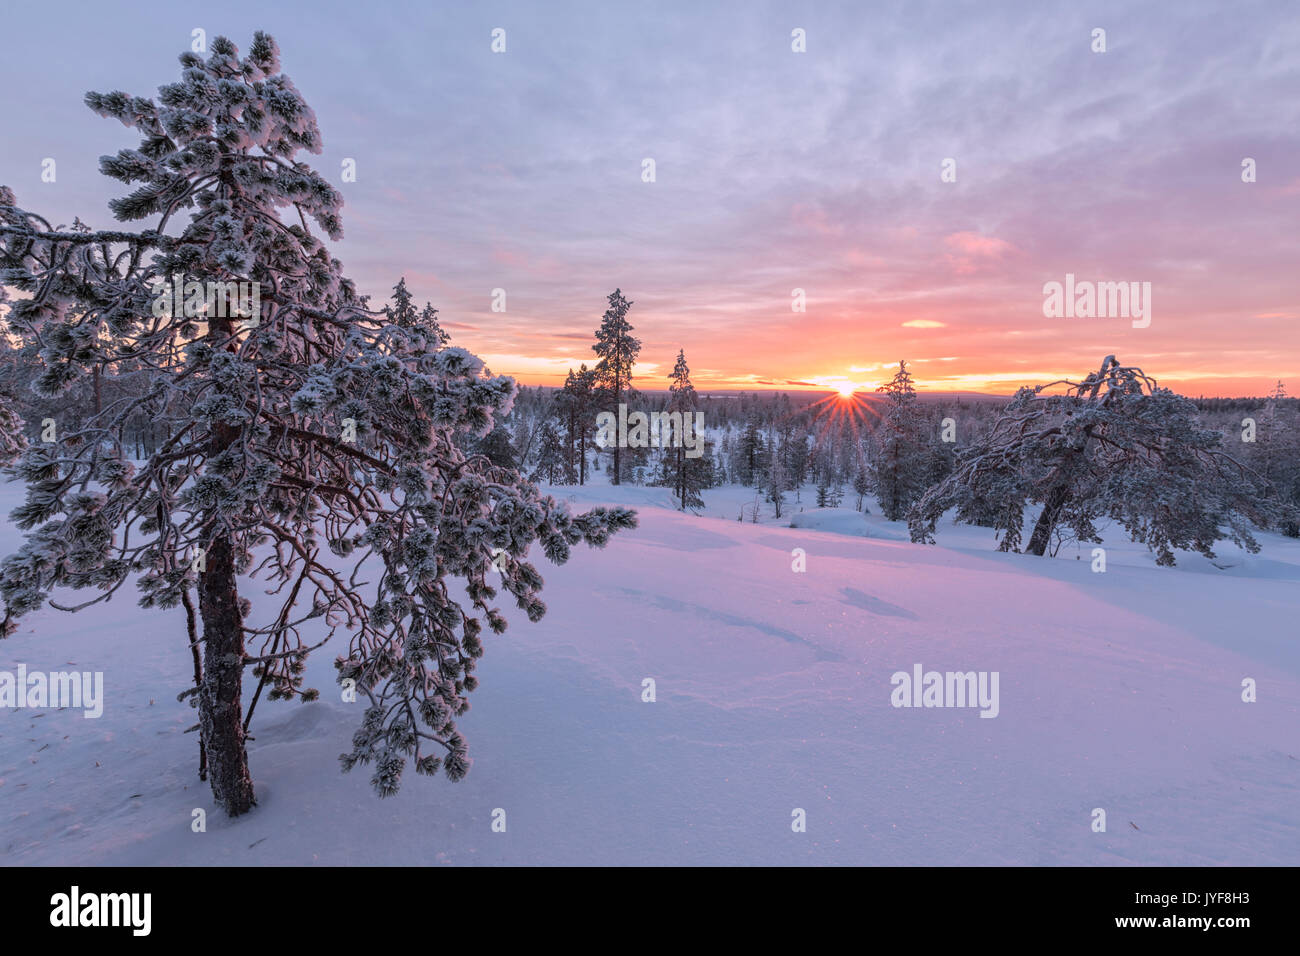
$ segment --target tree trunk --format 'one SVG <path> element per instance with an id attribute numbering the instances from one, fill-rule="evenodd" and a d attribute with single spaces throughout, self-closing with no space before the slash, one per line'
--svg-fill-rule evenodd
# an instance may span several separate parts
<path id="1" fill-rule="evenodd" d="M 567 428 L 566 451 L 568 476 L 577 477 L 576 458 L 576 432 L 574 407 L 570 403 L 567 414 Z"/>
<path id="2" fill-rule="evenodd" d="M 614 444 L 613 463 L 613 473 L 612 484 L 620 485 L 620 448 L 622 435 L 618 435 Z M 616 368 L 614 387 L 614 413 L 618 418 L 621 393 L 621 382 Z"/>
<path id="3" fill-rule="evenodd" d="M 195 688 L 200 691 L 203 683 L 202 676 L 202 660 L 200 646 L 197 631 L 197 614 L 187 586 L 182 592 L 182 601 L 186 615 L 187 629 L 187 634 L 192 654 Z M 199 744 L 199 779 L 207 781 L 207 765 L 206 754 L 202 733 L 200 733 Z"/>
<path id="4" fill-rule="evenodd" d="M 200 612 L 204 629 L 203 684 L 199 694 L 200 730 L 208 764 L 209 780 L 216 803 L 232 817 L 248 812 L 255 802 L 245 746 L 242 707 L 242 674 L 245 665 L 243 631 L 237 587 L 234 546 L 227 529 L 221 525 L 219 514 L 207 514 L 208 540 L 199 579 Z M 212 429 L 210 454 L 214 458 L 237 443 L 238 430 L 231 425 L 217 422 Z M 216 341 L 226 340 L 231 334 L 231 322 L 225 317 L 213 321 L 208 332 Z"/>
<path id="5" fill-rule="evenodd" d="M 209 779 L 215 801 L 232 817 L 245 813 L 254 805 L 253 787 L 248 766 L 242 718 L 242 682 L 244 647 L 232 543 L 227 535 L 221 534 L 211 540 L 204 557 L 205 567 L 200 582 L 200 612 L 204 627 L 203 684 L 199 695 L 201 735 L 208 762 Z"/>
<path id="6" fill-rule="evenodd" d="M 681 510 L 685 511 L 686 507 L 686 479 L 684 461 L 684 449 L 679 447 L 675 450 L 677 474 L 677 481 Z"/>
<path id="7" fill-rule="evenodd" d="M 1068 484 L 1062 483 L 1053 487 L 1049 494 L 1031 535 L 1027 551 L 1036 556 L 1044 556 L 1050 541 L 1050 536 L 1061 511 L 1068 500 Z"/>
<path id="8" fill-rule="evenodd" d="M 1055 473 L 1056 482 L 1046 497 L 1044 509 L 1034 527 L 1028 548 L 1028 553 L 1038 556 L 1044 556 L 1050 543 L 1050 537 L 1062 510 L 1069 500 L 1069 489 L 1071 476 L 1076 467 L 1083 463 L 1084 452 L 1092 436 L 1092 425 L 1084 429 L 1081 444 L 1064 456 Z M 1092 393 L 1095 398 L 1099 385 L 1098 385 Z"/>

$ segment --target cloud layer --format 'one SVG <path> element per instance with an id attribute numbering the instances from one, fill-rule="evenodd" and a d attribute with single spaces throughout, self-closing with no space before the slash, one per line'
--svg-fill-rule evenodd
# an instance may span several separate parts
<path id="1" fill-rule="evenodd" d="M 701 385 L 724 388 L 785 381 L 874 385 L 899 358 L 909 358 L 923 387 L 1004 391 L 1022 383 L 1084 372 L 1109 351 L 1194 394 L 1259 394 L 1280 377 L 1300 384 L 1297 210 L 1300 197 L 1300 18 L 1293 3 L 1130 3 L 648 4 L 302 5 L 298 10 L 235 4 L 220 13 L 153 1 L 123 9 L 24 7 L 7 14 L 11 42 L 0 73 L 10 97 L 0 149 L 0 176 L 28 206 L 104 225 L 113 184 L 96 173 L 97 157 L 132 142 L 130 134 L 93 116 L 79 101 L 87 88 L 149 93 L 171 78 L 196 26 L 245 46 L 256 28 L 276 35 L 284 64 L 319 116 L 327 151 L 311 160 L 328 173 L 355 158 L 358 181 L 343 184 L 346 238 L 336 249 L 361 288 L 382 300 L 398 277 L 441 309 L 456 342 L 481 353 L 494 371 L 557 384 L 569 365 L 591 360 L 590 335 L 614 286 L 635 302 L 630 317 L 643 339 L 642 385 L 657 388 L 682 346 Z M 1044 319 L 1042 286 L 1069 273 L 1088 279 L 1152 282 L 1154 322 L 1143 330 L 1122 319 Z M 59 158 L 59 182 L 40 183 L 40 160 Z M 506 53 L 490 52 L 492 28 L 506 29 Z M 807 53 L 791 52 L 792 29 L 806 31 Z M 1241 182 L 1243 158 L 1256 160 L 1257 182 Z M 506 289 L 506 313 L 491 312 L 493 289 Z M 1091 51 L 1096 27 L 1106 29 L 1106 53 Z M 806 312 L 791 312 L 793 289 L 805 290 Z M 946 159 L 955 161 L 956 182 L 940 181 Z M 655 161 L 655 182 L 642 181 L 644 159 Z"/>

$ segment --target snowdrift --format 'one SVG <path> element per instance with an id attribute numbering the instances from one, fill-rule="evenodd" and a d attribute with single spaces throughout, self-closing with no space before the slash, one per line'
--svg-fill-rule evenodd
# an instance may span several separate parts
<path id="1" fill-rule="evenodd" d="M 106 710 L 96 721 L 73 711 L 0 710 L 0 855 L 6 864 L 1244 864 L 1300 864 L 1300 661 L 1294 624 L 1300 604 L 1300 561 L 1293 544 L 1268 536 L 1260 564 L 1229 569 L 1154 568 L 1116 543 L 1107 574 L 1092 574 L 1088 561 L 995 554 L 986 529 L 950 529 L 937 548 L 830 530 L 853 526 L 841 511 L 795 513 L 803 528 L 736 521 L 736 502 L 753 489 L 706 493 L 715 515 L 692 516 L 640 503 L 640 527 L 597 552 L 579 548 L 564 569 L 541 563 L 549 612 L 534 626 L 511 608 L 511 630 L 488 640 L 472 711 L 463 718 L 475 767 L 461 784 L 408 776 L 398 796 L 380 802 L 369 789 L 367 768 L 338 772 L 361 706 L 340 700 L 329 643 L 308 662 L 308 684 L 322 689 L 320 703 L 261 702 L 249 750 L 260 806 L 232 823 L 213 808 L 207 785 L 197 780 L 194 712 L 175 698 L 192 678 L 181 612 L 141 612 L 126 591 L 105 608 L 73 616 L 46 608 L 0 646 L 0 668 L 103 670 Z M 974 707 L 894 707 L 891 677 L 919 665 L 926 671 L 999 673 L 998 716 L 985 720 Z M 582 504 L 648 499 L 647 489 L 556 489 Z M 1245 679 L 1256 682 L 1257 703 L 1241 700 Z M 806 552 L 806 572 L 792 570 L 795 548 Z M 196 810 L 206 810 L 206 833 L 192 830 Z M 1106 811 L 1106 832 L 1092 830 L 1096 809 Z M 806 813 L 807 832 L 791 829 L 796 810 Z M 18 534 L 6 525 L 0 543 L 12 549 Z M 506 832 L 491 829 L 497 809 L 505 811 Z M 254 604 L 265 598 L 255 583 L 244 584 Z"/>
<path id="2" fill-rule="evenodd" d="M 843 508 L 816 508 L 793 515 L 789 525 L 792 528 L 831 532 L 862 537 L 872 537 L 887 540 L 909 540 L 909 536 L 903 531 L 887 526 L 883 523 L 873 525 L 868 523 L 866 516 L 856 510 Z"/>

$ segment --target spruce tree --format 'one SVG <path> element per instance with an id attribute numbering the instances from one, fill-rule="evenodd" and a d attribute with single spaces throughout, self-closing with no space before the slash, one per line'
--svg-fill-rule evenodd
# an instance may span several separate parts
<path id="1" fill-rule="evenodd" d="M 870 474 L 865 464 L 859 464 L 853 475 L 852 485 L 856 498 L 856 510 L 866 513 L 865 499 L 872 489 Z"/>
<path id="2" fill-rule="evenodd" d="M 789 478 L 785 463 L 784 450 L 778 442 L 774 434 L 769 434 L 768 449 L 768 459 L 765 486 L 767 500 L 773 505 L 775 518 L 780 519 L 783 515 L 786 491 L 790 490 Z"/>
<path id="3" fill-rule="evenodd" d="M 632 370 L 641 349 L 641 342 L 631 335 L 633 328 L 626 319 L 632 303 L 617 289 L 608 296 L 609 305 L 595 334 L 597 342 L 591 347 L 600 359 L 594 369 L 593 383 L 600 391 L 602 403 L 616 415 L 625 394 L 631 390 Z M 616 441 L 613 452 L 612 484 L 621 484 L 621 446 Z"/>
<path id="4" fill-rule="evenodd" d="M 587 438 L 590 430 L 594 403 L 593 385 L 594 373 L 583 363 L 577 372 L 570 368 L 564 385 L 558 396 L 558 406 L 566 428 L 566 481 L 584 486 L 587 469 Z"/>
<path id="5" fill-rule="evenodd" d="M 414 328 L 418 320 L 418 314 L 413 303 L 413 298 L 406 286 L 405 277 L 400 277 L 398 283 L 394 288 L 392 299 L 393 305 L 385 307 L 383 311 L 390 321 L 404 328 Z"/>
<path id="6" fill-rule="evenodd" d="M 704 503 L 700 493 L 708 484 L 708 458 L 703 455 L 697 458 L 687 458 L 685 445 L 679 442 L 667 450 L 665 456 L 669 462 L 669 479 L 678 499 L 680 509 L 702 508 Z M 696 394 L 689 376 L 684 350 L 680 349 L 670 380 L 668 413 L 680 415 L 682 423 L 693 422 L 697 403 Z M 699 438 L 703 442 L 703 434 Z"/>
<path id="7" fill-rule="evenodd" d="M 1254 467 L 1268 482 L 1267 493 L 1278 498 L 1278 531 L 1289 537 L 1300 537 L 1300 468 L 1300 422 L 1287 397 L 1284 383 L 1279 381 L 1266 399 L 1256 425 L 1255 441 L 1250 447 L 1249 459 Z"/>
<path id="8" fill-rule="evenodd" d="M 421 329 L 428 335 L 435 346 L 446 345 L 451 337 L 439 325 L 436 318 L 438 310 L 427 302 L 423 310 L 417 312 L 413 303 L 413 297 L 407 287 L 403 276 L 394 288 L 393 304 L 384 308 L 384 313 L 392 323 L 406 329 Z"/>
<path id="9" fill-rule="evenodd" d="M 909 508 L 924 490 L 927 466 L 921 436 L 921 422 L 911 373 L 907 370 L 905 361 L 900 361 L 899 368 L 889 383 L 876 389 L 885 395 L 885 408 L 876 433 L 877 448 L 874 462 L 873 477 L 881 512 L 887 520 L 896 521 L 904 518 Z"/>
<path id="10" fill-rule="evenodd" d="M 830 489 L 828 484 L 823 480 L 818 483 L 816 490 L 816 508 L 825 508 L 829 506 Z"/>
<path id="11" fill-rule="evenodd" d="M 564 479 L 564 447 L 558 431 L 549 419 L 542 424 L 538 447 L 536 465 L 531 477 L 533 481 L 541 480 L 551 484 L 557 484 Z"/>
<path id="12" fill-rule="evenodd" d="M 758 487 L 762 480 L 763 464 L 766 457 L 766 448 L 762 434 L 756 421 L 750 420 L 746 424 L 737 447 L 736 469 L 740 483 L 747 486 Z"/>

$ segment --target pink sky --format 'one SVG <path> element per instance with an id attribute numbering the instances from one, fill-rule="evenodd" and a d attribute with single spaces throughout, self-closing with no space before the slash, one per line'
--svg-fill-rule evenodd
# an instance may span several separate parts
<path id="1" fill-rule="evenodd" d="M 1008 392 L 1018 386 L 1087 373 L 1108 353 L 1191 395 L 1263 395 L 1280 379 L 1300 395 L 1300 21 L 1293 4 L 1268 0 L 1232 14 L 1205 2 L 1063 4 L 833 3 L 803 6 L 764 2 L 633 6 L 560 3 L 508 9 L 509 54 L 493 55 L 487 39 L 499 13 L 472 5 L 376 6 L 363 17 L 305 17 L 247 0 L 204 23 L 244 43 L 257 27 L 277 36 L 285 69 L 317 113 L 326 148 L 308 159 L 343 191 L 345 236 L 333 251 L 377 306 L 403 274 L 416 298 L 437 306 L 454 340 L 527 384 L 559 384 L 570 366 L 593 361 L 592 334 L 615 286 L 635 303 L 629 318 L 644 342 L 636 383 L 658 389 L 683 347 L 698 388 L 874 387 L 904 358 L 923 389 Z M 0 181 L 57 221 L 111 225 L 106 202 L 121 191 L 97 171 L 98 156 L 136 145 L 131 133 L 92 114 L 81 102 L 87 88 L 149 93 L 172 78 L 195 23 L 183 8 L 146 0 L 152 11 L 126 31 L 115 9 L 86 7 L 75 31 L 37 7 L 14 9 L 10 27 L 25 38 L 0 60 L 0 80 L 15 90 L 0 143 Z M 1144 330 L 1121 318 L 1044 318 L 1042 286 L 1070 273 L 1084 280 L 1151 282 L 1154 318 Z M 58 183 L 40 181 L 42 157 L 58 158 Z M 790 311 L 792 289 L 806 290 L 807 312 Z M 507 312 L 489 310 L 496 288 L 507 290 Z M 791 50 L 791 27 L 805 31 L 806 51 Z M 1095 28 L 1107 30 L 1106 52 L 1092 50 Z M 946 159 L 955 160 L 956 181 L 940 181 Z M 642 179 L 644 159 L 656 160 L 655 181 Z M 354 161 L 355 182 L 338 176 L 345 160 Z M 1244 160 L 1254 162 L 1254 182 L 1242 181 Z M 47 70 L 50 49 L 69 67 Z"/>

